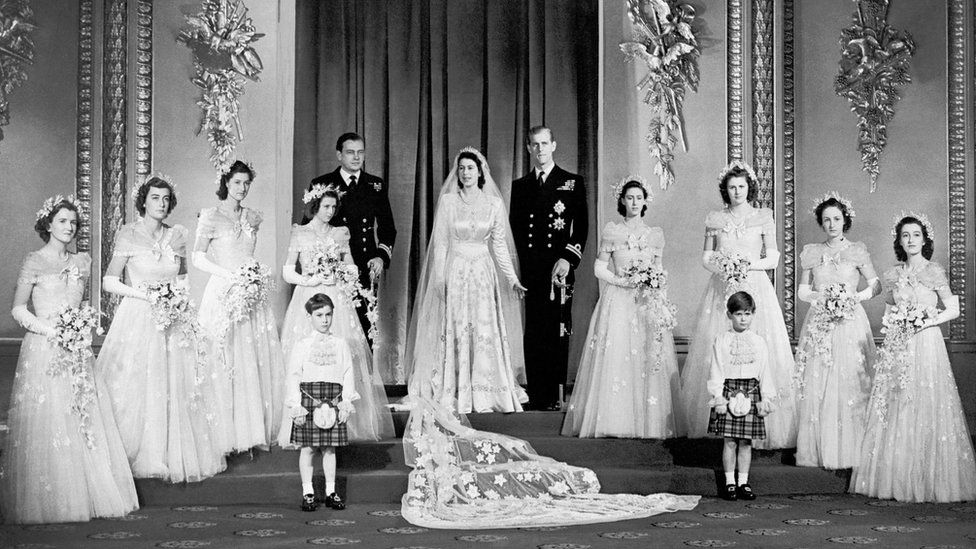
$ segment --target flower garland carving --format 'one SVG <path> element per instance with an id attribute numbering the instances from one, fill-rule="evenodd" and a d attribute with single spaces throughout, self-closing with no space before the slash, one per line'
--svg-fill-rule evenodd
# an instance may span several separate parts
<path id="1" fill-rule="evenodd" d="M 674 148 L 680 143 L 682 150 L 687 151 L 682 118 L 683 103 L 687 87 L 696 92 L 700 76 L 698 65 L 699 48 L 692 26 L 695 16 L 694 7 L 676 0 L 628 0 L 628 14 L 633 26 L 633 40 L 622 42 L 620 48 L 628 60 L 644 61 L 649 71 L 637 85 L 638 91 L 644 92 L 643 101 L 653 112 L 646 137 L 650 154 L 656 161 L 653 172 L 659 176 L 661 188 L 665 189 L 675 182 L 672 166 Z"/>
<path id="2" fill-rule="evenodd" d="M 203 0 L 201 13 L 185 16 L 187 25 L 180 32 L 177 41 L 186 45 L 193 53 L 196 75 L 191 81 L 202 90 L 202 97 L 197 103 L 203 111 L 203 119 L 199 131 L 205 131 L 212 148 L 209 161 L 220 171 L 228 162 L 238 141 L 244 139 L 243 128 L 239 117 L 240 99 L 244 92 L 245 78 L 257 81 L 263 65 L 252 44 L 265 35 L 257 32 L 242 0 Z"/>

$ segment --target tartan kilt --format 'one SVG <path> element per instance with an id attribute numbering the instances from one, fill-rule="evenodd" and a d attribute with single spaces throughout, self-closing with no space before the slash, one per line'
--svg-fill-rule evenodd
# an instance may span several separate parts
<path id="1" fill-rule="evenodd" d="M 708 427 L 708 432 L 722 437 L 742 439 L 764 439 L 766 435 L 764 419 L 757 414 L 757 404 L 762 401 L 758 380 L 754 378 L 747 379 L 725 379 L 723 387 L 723 397 L 729 400 L 741 391 L 752 401 L 750 411 L 747 415 L 740 417 L 735 417 L 729 411 L 722 415 L 718 415 L 713 407 L 711 412 Z"/>
<path id="2" fill-rule="evenodd" d="M 321 429 L 314 424 L 313 418 L 314 404 L 309 395 L 321 401 L 334 400 L 337 405 L 341 400 L 342 384 L 330 382 L 300 382 L 302 392 L 301 406 L 310 412 L 306 413 L 304 425 L 292 424 L 290 442 L 301 447 L 335 447 L 348 445 L 347 423 L 338 423 L 330 429 Z"/>

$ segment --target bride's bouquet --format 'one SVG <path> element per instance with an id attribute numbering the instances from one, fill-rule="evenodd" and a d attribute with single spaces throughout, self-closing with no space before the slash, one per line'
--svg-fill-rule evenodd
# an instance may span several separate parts
<path id="1" fill-rule="evenodd" d="M 359 308 L 365 300 L 367 310 L 366 315 L 370 325 L 368 336 L 374 343 L 378 334 L 377 326 L 378 322 L 377 300 L 374 292 L 370 289 L 364 288 L 359 281 L 358 270 L 356 266 L 342 261 L 343 249 L 333 241 L 327 244 L 317 243 L 311 254 L 310 268 L 306 274 L 312 277 L 319 278 L 325 285 L 336 285 L 349 300 L 353 306 Z"/>
<path id="2" fill-rule="evenodd" d="M 255 308 L 266 302 L 275 287 L 275 281 L 270 268 L 250 257 L 234 271 L 231 283 L 224 295 L 229 325 L 245 320 Z"/>
<path id="3" fill-rule="evenodd" d="M 717 251 L 712 255 L 711 262 L 718 266 L 724 278 L 726 286 L 726 293 L 730 295 L 744 287 L 747 281 L 750 264 L 749 260 L 740 254 L 730 251 Z"/>
<path id="4" fill-rule="evenodd" d="M 98 325 L 99 314 L 91 306 L 84 305 L 76 307 L 65 307 L 56 314 L 54 320 L 54 332 L 49 339 L 56 345 L 57 351 L 49 366 L 47 373 L 52 376 L 70 378 L 72 390 L 71 410 L 80 417 L 79 430 L 84 437 L 88 448 L 94 448 L 94 436 L 91 430 L 91 420 L 88 406 L 95 401 L 95 388 L 89 364 L 94 357 L 91 348 L 93 331 L 101 335 L 103 331 Z"/>
<path id="5" fill-rule="evenodd" d="M 676 308 L 667 297 L 668 272 L 645 260 L 637 259 L 624 268 L 622 273 L 629 283 L 637 289 L 636 301 L 642 303 L 641 308 L 647 310 L 652 313 L 653 321 L 664 330 L 673 330 L 676 320 Z"/>

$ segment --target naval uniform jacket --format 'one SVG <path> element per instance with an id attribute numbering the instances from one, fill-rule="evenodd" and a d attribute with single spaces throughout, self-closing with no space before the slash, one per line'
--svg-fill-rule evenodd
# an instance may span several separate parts
<path id="1" fill-rule="evenodd" d="M 585 185 L 582 178 L 557 166 L 553 167 L 540 188 L 534 168 L 527 175 L 513 182 L 511 194 L 510 221 L 520 263 L 522 276 L 526 284 L 543 285 L 548 292 L 553 267 L 558 258 L 566 259 L 574 270 L 580 263 L 588 232 L 588 220 Z M 567 280 L 573 282 L 572 269 Z"/>
<path id="2" fill-rule="evenodd" d="M 381 178 L 361 170 L 356 182 L 352 187 L 346 184 L 338 167 L 335 171 L 318 176 L 311 181 L 309 188 L 314 184 L 336 185 L 339 190 L 345 193 L 340 200 L 337 211 L 329 223 L 334 226 L 346 226 L 350 232 L 350 247 L 353 260 L 360 270 L 360 277 L 368 279 L 367 262 L 376 257 L 381 258 L 385 268 L 389 268 L 396 235 L 396 231 L 388 193 L 388 184 Z M 377 228 L 374 235 L 374 223 Z"/>

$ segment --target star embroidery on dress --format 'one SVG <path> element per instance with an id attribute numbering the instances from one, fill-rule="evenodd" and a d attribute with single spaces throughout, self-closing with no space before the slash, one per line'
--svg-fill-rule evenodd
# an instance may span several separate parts
<path id="1" fill-rule="evenodd" d="M 562 230 L 564 229 L 566 224 L 564 219 L 560 217 L 556 217 L 558 218 L 555 218 L 552 224 L 552 228 L 556 230 Z"/>
<path id="2" fill-rule="evenodd" d="M 553 208 L 554 210 L 557 214 L 562 214 L 565 210 L 566 208 L 562 201 L 558 201 L 554 204 Z"/>

